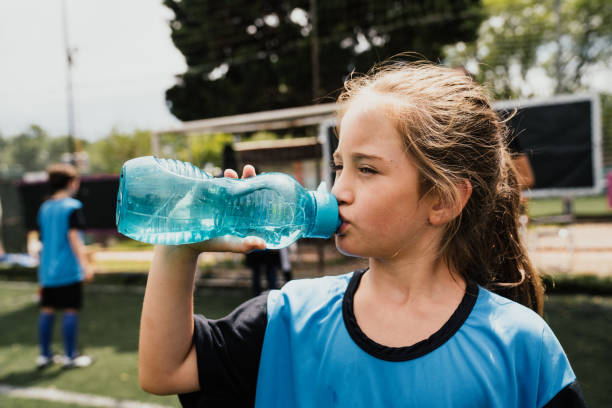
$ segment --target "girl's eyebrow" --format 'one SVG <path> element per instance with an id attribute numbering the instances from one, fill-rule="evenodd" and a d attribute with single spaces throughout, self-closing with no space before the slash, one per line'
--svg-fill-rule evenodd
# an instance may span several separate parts
<path id="1" fill-rule="evenodd" d="M 354 161 L 365 160 L 375 160 L 384 161 L 385 159 L 379 156 L 362 153 L 355 153 L 351 155 Z"/>
<path id="2" fill-rule="evenodd" d="M 368 160 L 372 160 L 385 161 L 385 159 L 379 156 L 375 155 L 368 154 L 362 153 L 357 152 L 357 153 L 350 154 L 353 161 Z M 333 155 L 333 159 L 340 159 L 340 154 L 337 150 Z"/>

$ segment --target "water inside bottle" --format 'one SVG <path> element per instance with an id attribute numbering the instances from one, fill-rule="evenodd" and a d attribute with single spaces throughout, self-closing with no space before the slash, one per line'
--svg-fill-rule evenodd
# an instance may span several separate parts
<path id="1" fill-rule="evenodd" d="M 129 180 L 123 170 L 121 174 L 117 208 L 117 222 L 122 234 L 143 242 L 168 245 L 192 243 L 226 235 L 240 237 L 257 236 L 265 240 L 268 248 L 281 248 L 293 242 L 306 232 L 314 215 L 314 209 L 310 197 L 294 180 L 276 176 L 272 173 L 245 180 L 202 178 L 194 181 L 191 177 L 175 177 L 178 171 L 162 173 L 151 182 L 151 175 L 139 174 L 137 169 L 130 169 Z M 189 169 L 190 176 L 194 171 Z"/>

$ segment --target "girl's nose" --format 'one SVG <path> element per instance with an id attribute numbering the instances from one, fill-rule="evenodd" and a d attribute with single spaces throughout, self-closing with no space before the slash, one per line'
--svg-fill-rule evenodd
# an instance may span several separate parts
<path id="1" fill-rule="evenodd" d="M 345 179 L 341 176 L 343 175 L 341 174 L 335 178 L 334 184 L 330 192 L 335 196 L 337 200 L 339 205 L 346 205 L 352 203 L 354 197 L 353 193 Z"/>

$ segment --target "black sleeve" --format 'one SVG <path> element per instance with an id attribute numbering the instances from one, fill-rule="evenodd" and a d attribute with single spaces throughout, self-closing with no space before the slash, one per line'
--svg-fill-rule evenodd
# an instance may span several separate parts
<path id="1" fill-rule="evenodd" d="M 69 228 L 72 229 L 77 229 L 81 230 L 85 228 L 85 218 L 82 209 L 77 208 L 71 212 L 69 220 Z"/>
<path id="2" fill-rule="evenodd" d="M 200 315 L 195 316 L 194 341 L 196 349 L 200 391 L 179 395 L 179 399 L 184 408 L 199 407 L 241 407 L 254 406 L 257 376 L 267 319 L 266 310 L 267 294 L 263 294 L 242 304 L 225 318 L 218 320 L 209 320 Z"/>
<path id="3" fill-rule="evenodd" d="M 544 408 L 580 408 L 587 407 L 583 397 L 582 392 L 578 383 L 575 380 L 574 382 L 565 387 L 560 392 L 556 394 L 554 398 L 545 405 Z"/>

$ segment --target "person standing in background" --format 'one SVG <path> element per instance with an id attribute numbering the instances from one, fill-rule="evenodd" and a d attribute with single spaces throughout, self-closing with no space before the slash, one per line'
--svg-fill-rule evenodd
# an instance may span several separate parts
<path id="1" fill-rule="evenodd" d="M 82 307 L 83 283 L 93 280 L 93 271 L 87 258 L 81 231 L 85 225 L 81 202 L 72 197 L 77 193 L 80 183 L 77 171 L 74 166 L 67 164 L 54 164 L 47 169 L 48 181 L 51 191 L 51 197 L 42 204 L 37 217 L 42 245 L 38 275 L 41 288 L 40 313 L 38 326 L 40 353 L 36 361 L 38 369 L 43 369 L 54 362 L 51 350 L 51 343 L 55 314 L 57 310 L 63 310 L 62 327 L 65 355 L 60 359 L 64 368 L 81 367 L 89 366 L 93 361 L 91 357 L 77 354 L 77 340 L 79 312 Z"/>
<path id="2" fill-rule="evenodd" d="M 262 293 L 261 280 L 261 276 L 262 272 L 265 272 L 267 280 L 267 290 L 277 289 L 277 272 L 281 264 L 280 254 L 278 250 L 272 250 L 267 249 L 263 250 L 255 250 L 250 252 L 245 255 L 245 265 L 250 268 L 252 273 L 252 288 L 253 296 L 257 296 Z"/>
<path id="3" fill-rule="evenodd" d="M 286 283 L 293 279 L 292 275 L 292 271 L 289 251 L 289 247 L 286 247 L 279 250 L 281 268 L 285 282 Z"/>

